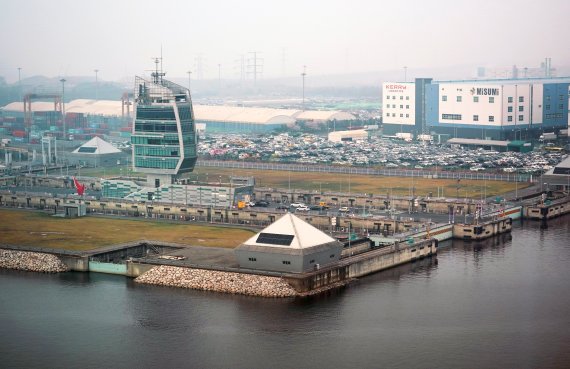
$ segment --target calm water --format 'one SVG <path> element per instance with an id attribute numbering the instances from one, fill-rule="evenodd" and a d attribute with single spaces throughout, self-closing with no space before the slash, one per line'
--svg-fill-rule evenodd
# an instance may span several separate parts
<path id="1" fill-rule="evenodd" d="M 178 289 L 136 285 L 128 278 L 91 273 L 69 273 L 50 275 L 0 270 L 0 368 L 305 368 L 316 367 L 345 368 L 570 368 L 570 220 L 569 216 L 550 221 L 548 230 L 542 232 L 534 221 L 517 225 L 511 239 L 501 238 L 482 243 L 453 242 L 443 246 L 437 257 L 366 277 L 345 288 L 322 296 L 303 299 L 273 300 Z"/>

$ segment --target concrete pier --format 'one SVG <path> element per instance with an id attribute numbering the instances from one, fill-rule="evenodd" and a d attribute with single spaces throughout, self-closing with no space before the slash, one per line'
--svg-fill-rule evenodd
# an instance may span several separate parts
<path id="1" fill-rule="evenodd" d="M 565 214 L 570 213 L 570 195 L 562 198 L 550 201 L 538 201 L 531 203 L 525 204 L 523 207 L 523 214 L 525 218 L 533 220 L 545 220 L 564 215 Z"/>
<path id="2" fill-rule="evenodd" d="M 482 222 L 478 222 L 474 224 L 461 224 L 463 223 L 454 224 L 453 229 L 453 237 L 456 238 L 468 240 L 480 240 L 501 234 L 511 232 L 512 228 L 512 219 L 506 216 L 501 218 Z"/>

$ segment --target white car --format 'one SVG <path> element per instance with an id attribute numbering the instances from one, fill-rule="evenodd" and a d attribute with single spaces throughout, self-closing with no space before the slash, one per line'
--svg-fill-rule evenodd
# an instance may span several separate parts
<path id="1" fill-rule="evenodd" d="M 339 212 L 349 212 L 350 209 L 347 207 L 344 206 L 339 208 Z"/>
<path id="2" fill-rule="evenodd" d="M 308 206 L 304 205 L 296 207 L 296 211 L 308 211 L 311 209 Z"/>
<path id="3" fill-rule="evenodd" d="M 291 203 L 290 206 L 295 208 L 302 207 L 306 207 L 306 205 L 302 203 Z"/>

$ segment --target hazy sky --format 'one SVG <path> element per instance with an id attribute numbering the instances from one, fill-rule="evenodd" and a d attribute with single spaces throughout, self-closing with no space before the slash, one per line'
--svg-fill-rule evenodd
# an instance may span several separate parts
<path id="1" fill-rule="evenodd" d="M 22 78 L 35 75 L 58 76 L 94 76 L 93 69 L 98 69 L 101 80 L 114 80 L 143 73 L 154 66 L 150 57 L 159 56 L 162 43 L 165 70 L 169 77 L 183 77 L 190 68 L 197 77 L 196 57 L 202 56 L 204 78 L 218 78 L 218 64 L 221 64 L 221 78 L 240 77 L 240 55 L 248 56 L 248 52 L 257 51 L 263 60 L 265 78 L 298 75 L 306 64 L 308 74 L 318 75 L 334 73 L 377 71 L 402 68 L 405 64 L 408 69 L 469 64 L 495 66 L 538 66 L 545 56 L 551 57 L 553 66 L 570 64 L 570 50 L 568 38 L 570 34 L 570 0 L 471 0 L 344 1 L 328 0 L 282 1 L 260 0 L 222 1 L 209 0 L 197 1 L 138 1 L 29 0 L 23 1 L 1 0 L 0 5 L 0 73 L 9 83 L 17 80 L 17 68 L 22 67 Z"/>

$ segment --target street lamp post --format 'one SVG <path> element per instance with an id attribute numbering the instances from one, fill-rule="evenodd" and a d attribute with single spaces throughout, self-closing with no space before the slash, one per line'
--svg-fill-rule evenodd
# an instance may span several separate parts
<path id="1" fill-rule="evenodd" d="M 19 100 L 22 100 L 22 96 L 21 79 L 21 67 L 18 67 L 18 80 L 19 96 Z"/>
<path id="2" fill-rule="evenodd" d="M 221 81 L 221 64 L 218 64 L 218 94 L 221 95 L 222 86 Z"/>
<path id="3" fill-rule="evenodd" d="M 62 117 L 63 123 L 62 121 L 63 127 L 63 138 L 65 141 L 66 135 L 66 130 L 65 111 L 65 84 L 66 80 L 63 78 L 59 80 L 62 84 Z"/>
<path id="4" fill-rule="evenodd" d="M 305 78 L 307 74 L 306 71 L 306 65 L 304 65 L 303 68 L 303 72 L 301 73 L 302 79 L 302 109 L 304 112 L 305 108 Z"/>
<path id="5" fill-rule="evenodd" d="M 95 87 L 96 97 L 96 101 L 98 101 L 98 74 L 99 70 L 97 69 L 94 70 L 95 74 Z"/>
<path id="6" fill-rule="evenodd" d="M 518 200 L 518 167 L 515 171 L 515 200 Z"/>

